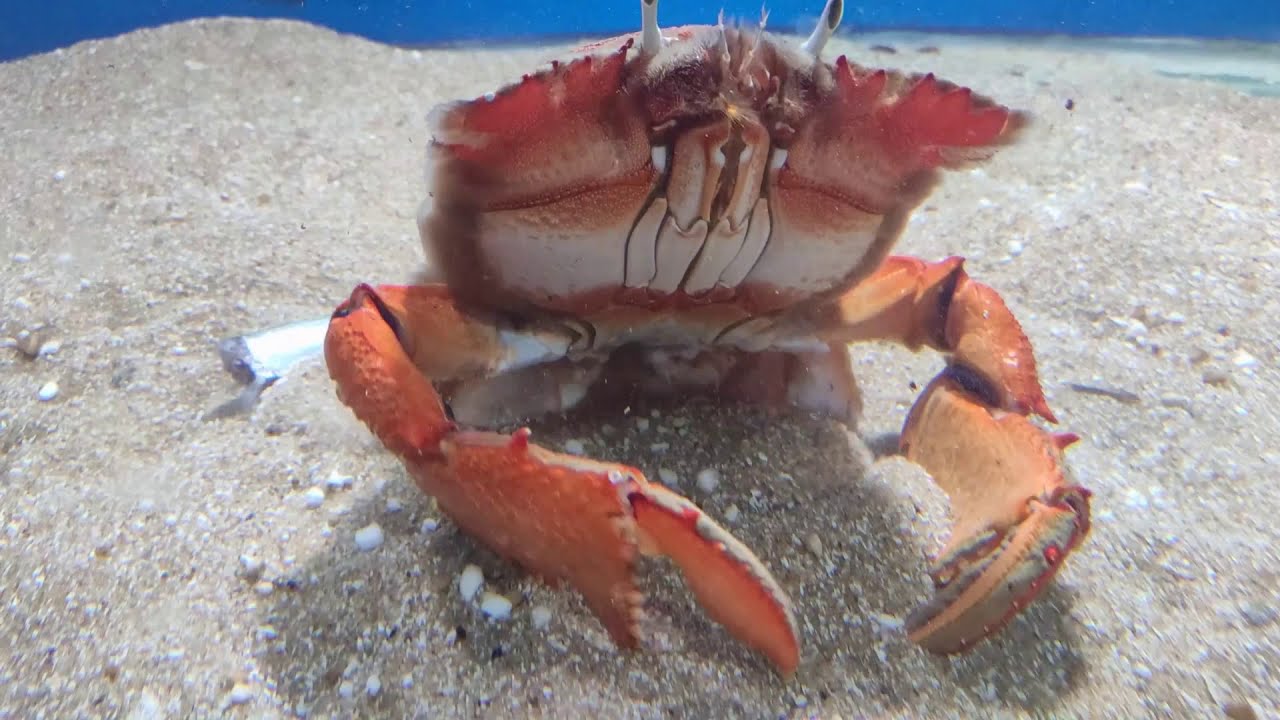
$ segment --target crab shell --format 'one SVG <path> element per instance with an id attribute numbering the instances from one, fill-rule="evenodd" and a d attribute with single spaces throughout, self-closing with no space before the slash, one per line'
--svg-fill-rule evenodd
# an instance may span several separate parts
<path id="1" fill-rule="evenodd" d="M 851 422 L 861 409 L 845 346 L 858 340 L 891 340 L 948 353 L 948 368 L 927 387 L 906 421 L 901 446 L 951 497 L 956 526 L 931 571 L 938 593 L 906 623 L 913 639 L 938 652 L 961 651 L 999 628 L 1039 594 L 1089 528 L 1089 492 L 1067 480 L 1061 454 L 1076 436 L 1045 432 L 1029 416 L 1054 420 L 1040 386 L 1029 341 L 994 289 L 970 280 L 957 257 L 935 263 L 888 255 L 911 214 L 946 170 L 978 163 L 1015 138 L 1026 117 L 938 78 L 861 68 L 842 56 L 828 64 L 820 53 L 839 23 L 842 4 L 830 0 L 813 35 L 801 45 L 754 28 L 699 26 L 660 31 L 655 0 L 642 0 L 642 32 L 594 44 L 501 90 L 435 111 L 430 195 L 418 219 L 431 270 L 411 287 L 362 285 L 333 313 L 325 354 L 340 396 L 404 462 L 415 479 L 461 527 L 547 580 L 568 579 L 623 646 L 637 644 L 639 603 L 631 565 L 637 549 L 673 556 L 709 613 L 789 675 L 799 663 L 799 633 L 787 595 L 759 558 L 685 498 L 648 481 L 634 468 L 562 455 L 531 445 L 527 429 L 508 436 L 460 429 L 568 409 L 602 381 L 657 392 L 711 391 L 722 398 L 817 410 Z"/>

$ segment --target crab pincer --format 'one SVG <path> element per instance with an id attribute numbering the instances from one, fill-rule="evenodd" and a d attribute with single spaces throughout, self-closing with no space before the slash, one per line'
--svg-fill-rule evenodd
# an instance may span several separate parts
<path id="1" fill-rule="evenodd" d="M 763 653 L 784 676 L 793 673 L 799 663 L 799 636 L 789 599 L 761 561 L 749 549 L 687 499 L 659 485 L 649 483 L 638 469 L 550 451 L 530 442 L 530 430 L 524 427 L 509 435 L 458 429 L 437 392 L 404 350 L 411 323 L 399 320 L 405 307 L 438 299 L 418 288 L 359 287 L 334 314 L 325 345 L 326 360 L 343 401 L 402 459 L 415 481 L 457 525 L 498 553 L 552 584 L 565 580 L 578 590 L 620 647 L 635 648 L 641 640 L 638 621 L 643 599 L 635 581 L 635 553 L 660 554 L 673 559 L 706 612 L 747 645 Z"/>

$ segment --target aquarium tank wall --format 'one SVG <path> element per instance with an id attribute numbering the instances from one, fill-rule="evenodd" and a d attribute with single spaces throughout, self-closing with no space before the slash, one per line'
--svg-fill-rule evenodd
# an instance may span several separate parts
<path id="1" fill-rule="evenodd" d="M 139 28 L 199 17 L 228 16 L 289 18 L 307 21 L 388 43 L 407 45 L 510 42 L 546 38 L 614 34 L 632 30 L 633 0 L 558 0 L 543 2 L 336 0 L 171 0 L 167 2 L 69 0 L 49 3 L 7 2 L 0 10 L 0 60 L 51 50 L 80 40 L 109 36 Z M 892 0 L 848 5 L 845 11 L 845 30 L 911 30 L 990 33 L 1184 37 L 1272 41 L 1280 39 L 1280 3 L 1267 0 L 1129 0 L 1103 1 L 1059 0 L 996 0 L 924 2 L 917 0 Z M 669 25 L 701 23 L 724 8 L 729 14 L 750 17 L 758 12 L 757 4 L 696 2 L 665 2 L 662 15 Z M 821 6 L 799 0 L 766 3 L 772 29 L 807 33 Z"/>

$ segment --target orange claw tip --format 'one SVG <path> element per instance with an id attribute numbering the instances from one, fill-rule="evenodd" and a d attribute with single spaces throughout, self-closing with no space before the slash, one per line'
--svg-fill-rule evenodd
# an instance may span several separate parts
<path id="1" fill-rule="evenodd" d="M 1041 594 L 1064 564 L 1065 559 L 1089 530 L 1088 493 L 1083 488 L 1063 487 L 1045 502 L 1033 501 L 1031 515 L 1002 535 L 999 543 L 986 546 L 990 550 L 977 557 L 966 555 L 959 558 L 960 565 L 935 572 L 935 576 L 944 575 L 951 577 L 950 581 L 940 586 L 931 600 L 911 613 L 906 622 L 909 638 L 930 651 L 941 654 L 954 654 L 968 649 L 1001 629 Z"/>
<path id="2" fill-rule="evenodd" d="M 1064 450 L 1082 439 L 1078 434 L 1070 432 L 1056 432 L 1051 434 L 1052 441 L 1059 450 Z"/>
<path id="3" fill-rule="evenodd" d="M 522 427 L 511 434 L 509 444 L 509 448 L 516 451 L 523 451 L 528 449 L 529 445 L 529 439 L 532 433 L 531 429 L 527 427 Z"/>
<path id="4" fill-rule="evenodd" d="M 1059 421 L 1056 416 L 1049 407 L 1047 401 L 1041 393 L 1030 405 L 1030 411 L 1050 422 L 1055 424 Z"/>
<path id="5" fill-rule="evenodd" d="M 703 513 L 691 501 L 652 484 L 634 491 L 628 496 L 638 527 L 662 554 L 671 557 L 680 568 L 694 595 L 710 617 L 725 627 L 743 643 L 765 655 L 783 678 L 791 678 L 799 664 L 799 636 L 789 599 L 759 559 L 744 545 Z"/>

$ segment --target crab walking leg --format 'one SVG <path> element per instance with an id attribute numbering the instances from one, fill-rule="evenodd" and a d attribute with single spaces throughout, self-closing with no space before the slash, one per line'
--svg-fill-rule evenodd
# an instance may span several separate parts
<path id="1" fill-rule="evenodd" d="M 359 288 L 334 313 L 325 342 L 326 360 L 340 397 L 388 448 L 399 454 L 415 481 L 463 530 L 550 583 L 566 580 L 582 593 L 618 645 L 629 648 L 637 646 L 642 598 L 634 579 L 635 554 L 640 550 L 672 556 L 708 613 L 749 646 L 764 654 L 785 677 L 794 672 L 799 662 L 798 631 L 785 593 L 754 554 L 685 498 L 650 483 L 635 468 L 556 453 L 530 443 L 527 428 L 510 435 L 462 430 L 454 424 L 432 382 L 481 368 L 501 370 L 512 365 L 512 346 L 523 359 L 543 348 L 552 354 L 555 336 L 508 335 L 460 312 L 440 286 Z"/>
<path id="2" fill-rule="evenodd" d="M 910 638 L 937 653 L 959 652 L 994 633 L 1040 594 L 1090 528 L 1089 491 L 1071 482 L 1064 471 L 1063 450 L 1079 438 L 1068 433 L 1049 433 L 1030 421 L 1032 413 L 1055 423 L 1039 382 L 1032 348 L 1021 327 L 994 290 L 967 277 L 959 257 L 932 264 L 908 257 L 889 257 L 875 273 L 836 301 L 824 319 L 831 335 L 844 340 L 895 340 L 914 350 L 926 345 L 950 354 L 948 366 L 924 391 L 906 419 L 900 442 L 907 458 L 922 466 L 949 495 L 955 522 L 949 541 L 930 570 L 938 593 L 907 620 Z"/>

